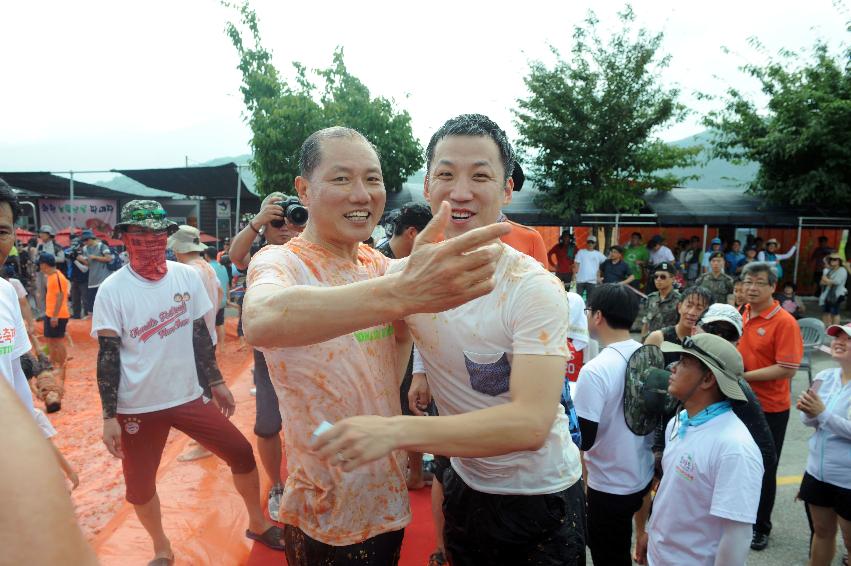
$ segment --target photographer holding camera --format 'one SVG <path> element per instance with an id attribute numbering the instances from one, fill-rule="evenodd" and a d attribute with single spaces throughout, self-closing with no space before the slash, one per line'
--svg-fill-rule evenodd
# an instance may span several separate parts
<path id="1" fill-rule="evenodd" d="M 307 219 L 307 209 L 301 206 L 297 197 L 289 196 L 279 192 L 273 192 L 264 199 L 259 213 L 233 238 L 230 248 L 230 258 L 239 270 L 247 269 L 251 255 L 267 244 L 282 245 L 302 233 Z M 254 432 L 257 437 L 258 453 L 272 485 L 268 497 L 269 516 L 275 521 L 279 520 L 278 512 L 283 492 L 283 484 L 281 476 L 282 456 L 282 440 L 280 435 L 282 423 L 277 395 L 271 381 L 263 353 L 254 349 L 254 382 L 256 389 L 256 416 Z M 255 246 L 255 240 L 259 240 L 259 244 Z"/>

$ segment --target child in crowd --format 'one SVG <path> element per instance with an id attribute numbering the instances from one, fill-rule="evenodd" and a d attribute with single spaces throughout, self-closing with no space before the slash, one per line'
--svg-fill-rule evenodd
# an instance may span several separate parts
<path id="1" fill-rule="evenodd" d="M 793 315 L 797 319 L 801 319 L 806 310 L 805 306 L 796 293 L 796 283 L 788 282 L 784 284 L 784 285 L 782 294 L 778 294 L 776 297 L 783 309 Z"/>

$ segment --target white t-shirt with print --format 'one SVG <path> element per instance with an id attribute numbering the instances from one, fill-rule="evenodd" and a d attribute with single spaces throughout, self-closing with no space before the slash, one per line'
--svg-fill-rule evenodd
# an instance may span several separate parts
<path id="1" fill-rule="evenodd" d="M 575 256 L 575 261 L 579 266 L 576 279 L 577 283 L 596 283 L 600 265 L 607 259 L 606 256 L 597 250 L 580 249 Z"/>
<path id="2" fill-rule="evenodd" d="M 513 355 L 522 354 L 568 357 L 567 336 L 568 305 L 562 283 L 532 258 L 504 245 L 504 250 L 495 274 L 496 288 L 490 293 L 454 309 L 436 314 L 416 314 L 406 318 L 424 362 L 431 391 L 442 415 L 455 415 L 500 405 L 510 402 L 510 374 Z M 544 444 L 538 451 L 516 452 L 500 456 L 477 458 L 451 458 L 452 467 L 471 488 L 485 493 L 534 495 L 559 492 L 573 485 L 581 477 L 581 465 L 578 450 L 571 440 L 567 419 L 558 399 L 553 398 L 559 410 Z M 390 271 L 397 271 L 402 266 L 394 265 Z"/>
<path id="3" fill-rule="evenodd" d="M 159 281 L 153 282 L 143 279 L 126 266 L 115 272 L 101 284 L 94 304 L 92 335 L 96 337 L 99 330 L 114 330 L 120 337 L 121 376 L 118 394 L 118 413 L 135 414 L 157 411 L 187 403 L 201 396 L 203 389 L 199 386 L 193 351 L 193 322 L 214 308 L 195 268 L 175 262 L 168 261 L 167 274 Z"/>
<path id="4" fill-rule="evenodd" d="M 583 366 L 577 379 L 575 395 L 573 399 L 577 416 L 598 423 L 596 439 L 592 448 L 584 453 L 588 485 L 595 490 L 616 495 L 627 495 L 641 491 L 649 484 L 653 476 L 654 460 L 651 448 L 653 435 L 641 436 L 635 435 L 626 425 L 623 409 L 626 366 L 630 356 L 642 345 L 631 339 L 612 344 L 601 350 L 597 356 Z"/>
<path id="5" fill-rule="evenodd" d="M 719 542 L 723 533 L 723 520 L 730 520 L 751 524 L 755 522 L 760 496 L 763 473 L 763 467 L 761 454 L 749 431 L 731 410 L 695 427 L 689 427 L 686 436 L 681 440 L 676 432 L 678 419 L 672 419 L 666 429 L 666 445 L 662 462 L 664 474 L 654 502 L 649 525 L 648 561 L 650 565 L 689 564 L 713 566 Z"/>
<path id="6" fill-rule="evenodd" d="M 0 278 L 0 372 L 13 389 L 29 411 L 33 410 L 32 394 L 26 378 L 20 366 L 20 357 L 31 349 L 31 344 L 22 317 L 19 300 L 16 291 L 8 281 Z"/>

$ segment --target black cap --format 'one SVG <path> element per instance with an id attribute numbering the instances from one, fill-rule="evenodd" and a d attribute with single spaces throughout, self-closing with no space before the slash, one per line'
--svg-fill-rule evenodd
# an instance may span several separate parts
<path id="1" fill-rule="evenodd" d="M 717 252 L 712 252 L 710 256 L 710 260 L 717 258 L 725 259 L 723 258 L 725 257 L 723 253 L 719 251 L 715 251 Z"/>
<path id="2" fill-rule="evenodd" d="M 673 275 L 677 272 L 676 268 L 674 264 L 670 262 L 662 262 L 655 267 L 654 271 L 665 271 Z"/>
<path id="3" fill-rule="evenodd" d="M 56 267 L 56 262 L 55 257 L 52 253 L 42 252 L 38 257 L 37 263 L 39 264 L 45 263 L 51 267 Z"/>

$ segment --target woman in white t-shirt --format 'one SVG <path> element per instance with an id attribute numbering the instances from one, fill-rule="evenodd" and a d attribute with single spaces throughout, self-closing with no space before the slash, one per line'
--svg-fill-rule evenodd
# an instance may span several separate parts
<path id="1" fill-rule="evenodd" d="M 810 564 L 814 566 L 831 564 L 835 550 L 837 523 L 841 529 L 847 553 L 851 547 L 851 442 L 851 322 L 843 326 L 829 326 L 827 333 L 834 338 L 831 347 L 831 355 L 840 367 L 824 370 L 817 375 L 810 389 L 801 394 L 796 406 L 801 412 L 800 417 L 804 424 L 815 428 L 815 432 L 810 439 L 808 460 L 799 495 L 808 507 L 812 519 L 813 535 L 811 546 Z"/>

